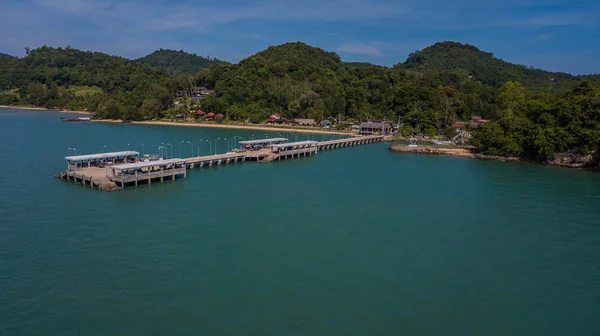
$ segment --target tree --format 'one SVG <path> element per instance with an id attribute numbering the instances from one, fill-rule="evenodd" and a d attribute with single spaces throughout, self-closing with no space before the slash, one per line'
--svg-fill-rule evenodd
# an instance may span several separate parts
<path id="1" fill-rule="evenodd" d="M 457 119 L 459 111 L 460 113 L 464 109 L 465 103 L 464 103 L 462 95 L 456 88 L 452 87 L 444 86 L 446 87 L 438 87 L 436 98 L 436 102 L 441 113 L 441 118 L 442 122 L 446 125 L 452 125 Z"/>
<path id="2" fill-rule="evenodd" d="M 523 105 L 525 100 L 525 91 L 522 85 L 518 82 L 508 81 L 499 89 L 498 94 L 498 100 L 501 110 L 501 117 L 512 116 L 518 113 Z"/>
<path id="3" fill-rule="evenodd" d="M 44 101 L 46 97 L 46 87 L 45 85 L 38 82 L 30 82 L 27 87 L 28 99 L 28 101 L 35 105 L 40 106 Z"/>
<path id="4" fill-rule="evenodd" d="M 140 113 L 145 116 L 151 119 L 159 118 L 162 110 L 162 106 L 161 101 L 155 98 L 149 98 L 144 100 L 140 109 Z"/>

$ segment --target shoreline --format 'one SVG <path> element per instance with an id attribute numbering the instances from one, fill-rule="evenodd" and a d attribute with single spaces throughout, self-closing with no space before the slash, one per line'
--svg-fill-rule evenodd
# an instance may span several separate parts
<path id="1" fill-rule="evenodd" d="M 507 157 L 491 155 L 481 154 L 475 152 L 475 147 L 455 148 L 437 148 L 430 146 L 409 147 L 404 145 L 390 145 L 389 150 L 393 152 L 432 155 L 442 155 L 460 157 L 489 161 L 510 162 L 514 163 L 529 164 L 557 167 L 586 170 L 600 172 L 600 166 L 589 164 L 591 163 L 563 163 L 551 161 L 547 162 L 538 162 L 529 160 L 525 160 L 515 157 Z"/>
<path id="2" fill-rule="evenodd" d="M 89 112 L 81 111 L 59 110 L 40 107 L 28 106 L 16 106 L 4 105 L 0 105 L 0 108 L 11 109 L 33 110 L 36 111 L 48 111 L 62 113 L 81 114 L 90 115 L 91 113 Z"/>
<path id="3" fill-rule="evenodd" d="M 223 128 L 221 129 L 236 129 L 257 130 L 268 131 L 291 132 L 340 135 L 353 136 L 355 134 L 344 132 L 313 129 L 294 128 L 271 126 L 258 125 L 224 124 L 193 123 L 187 122 L 156 121 L 155 121 L 131 121 L 130 124 L 148 125 L 171 126 L 196 127 Z M 122 120 L 102 119 L 92 120 L 93 122 L 114 123 L 122 123 Z"/>

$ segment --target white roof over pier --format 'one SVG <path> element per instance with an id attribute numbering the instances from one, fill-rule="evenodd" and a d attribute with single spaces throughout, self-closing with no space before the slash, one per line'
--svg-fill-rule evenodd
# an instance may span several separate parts
<path id="1" fill-rule="evenodd" d="M 121 151 L 119 152 L 115 152 L 101 153 L 81 155 L 71 156 L 65 157 L 65 160 L 72 161 L 90 161 L 99 159 L 112 158 L 131 156 L 139 155 L 139 152 L 135 151 Z"/>
<path id="2" fill-rule="evenodd" d="M 159 160 L 149 161 L 145 161 L 133 163 L 117 165 L 110 166 L 111 169 L 124 170 L 135 169 L 139 169 L 148 167 L 165 166 L 173 164 L 182 164 L 186 162 L 186 159 L 174 158 L 172 159 Z"/>
<path id="3" fill-rule="evenodd" d="M 265 139 L 247 140 L 243 141 L 239 141 L 240 144 L 245 145 L 249 144 L 250 145 L 258 145 L 262 144 L 280 142 L 285 142 L 289 140 L 286 138 L 267 138 Z"/>
<path id="4" fill-rule="evenodd" d="M 281 148 L 297 146 L 303 146 L 315 144 L 315 145 L 319 142 L 315 141 L 310 141 L 306 140 L 308 141 L 301 141 L 297 142 L 285 143 L 281 144 L 273 145 L 273 147 Z"/>

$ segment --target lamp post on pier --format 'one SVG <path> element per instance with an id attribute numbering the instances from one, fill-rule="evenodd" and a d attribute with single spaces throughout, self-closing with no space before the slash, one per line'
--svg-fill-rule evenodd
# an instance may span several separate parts
<path id="1" fill-rule="evenodd" d="M 208 140 L 204 140 L 209 143 L 209 150 L 211 156 L 213 154 L 212 149 L 212 141 Z"/>
<path id="2" fill-rule="evenodd" d="M 168 143 L 165 145 L 170 146 L 171 151 L 170 152 L 172 156 L 173 154 L 172 155 L 173 151 L 174 153 L 173 148 L 172 144 Z"/>
<path id="3" fill-rule="evenodd" d="M 108 146 L 104 145 L 102 146 L 101 147 L 101 153 L 103 154 L 104 153 L 104 149 Z"/>
<path id="4" fill-rule="evenodd" d="M 189 141 L 186 143 L 190 144 L 191 148 L 191 157 L 193 157 L 193 144 Z"/>
<path id="5" fill-rule="evenodd" d="M 145 144 L 141 143 L 142 151 L 142 156 L 144 156 L 145 152 L 144 145 Z"/>

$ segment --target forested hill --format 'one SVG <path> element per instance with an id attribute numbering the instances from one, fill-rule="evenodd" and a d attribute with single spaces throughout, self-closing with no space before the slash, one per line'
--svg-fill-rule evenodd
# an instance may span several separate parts
<path id="1" fill-rule="evenodd" d="M 263 122 L 275 111 L 285 118 L 343 119 L 359 122 L 368 119 L 401 120 L 401 134 L 443 135 L 450 137 L 456 134 L 451 126 L 457 121 L 465 121 L 476 115 L 492 121 L 476 131 L 473 137 L 481 151 L 496 155 L 523 156 L 537 160 L 549 160 L 562 153 L 589 155 L 600 152 L 600 93 L 599 76 L 574 76 L 529 68 L 504 62 L 471 46 L 446 42 L 437 44 L 411 55 L 405 63 L 392 68 L 359 63 L 344 63 L 337 54 L 297 42 L 271 47 L 235 64 L 224 63 L 212 60 L 213 64 L 189 75 L 183 73 L 171 74 L 164 69 L 119 57 L 67 48 L 43 47 L 29 51 L 24 58 L 6 58 L 0 64 L 0 104 L 30 105 L 93 111 L 96 118 L 140 120 L 173 117 L 198 108 L 225 115 L 225 120 Z M 193 86 L 204 86 L 217 91 L 196 103 L 190 97 Z"/>
<path id="2" fill-rule="evenodd" d="M 193 75 L 199 72 L 200 69 L 206 68 L 216 64 L 222 63 L 224 62 L 214 58 L 208 58 L 184 52 L 185 51 L 178 51 L 166 49 L 161 49 L 136 60 L 142 63 L 148 64 L 152 66 L 161 68 L 167 71 L 171 74 L 182 74 Z"/>
<path id="3" fill-rule="evenodd" d="M 10 89 L 0 94 L 0 103 L 32 104 L 37 106 L 67 108 L 78 110 L 86 109 L 100 112 L 107 117 L 116 118 L 124 117 L 135 118 L 143 111 L 142 106 L 146 100 L 152 100 L 156 112 L 165 109 L 172 103 L 173 91 L 178 89 L 166 71 L 120 57 L 94 52 L 87 52 L 69 48 L 53 48 L 46 46 L 29 51 L 27 56 L 15 59 L 0 65 L 0 87 Z"/>
<path id="4" fill-rule="evenodd" d="M 598 81 L 598 76 L 575 76 L 564 73 L 551 72 L 522 65 L 513 64 L 497 58 L 491 53 L 482 51 L 471 45 L 454 42 L 439 42 L 422 50 L 412 53 L 404 63 L 397 64 L 395 68 L 412 69 L 426 71 L 447 71 L 470 76 L 475 80 L 491 86 L 498 87 L 509 81 L 519 81 L 531 92 L 548 92 L 551 84 L 553 92 L 564 93 L 583 80 Z M 553 83 L 549 82 L 553 79 Z"/>
<path id="5" fill-rule="evenodd" d="M 16 58 L 16 57 L 7 54 L 1 53 L 0 54 L 0 64 L 7 62 Z"/>
<path id="6" fill-rule="evenodd" d="M 203 101 L 203 107 L 208 110 L 221 112 L 233 119 L 260 121 L 266 119 L 270 113 L 277 112 L 288 118 L 314 118 L 319 120 L 333 116 L 341 115 L 363 119 L 386 116 L 392 118 L 395 113 L 390 106 L 385 106 L 384 101 L 390 98 L 396 88 L 391 85 L 389 68 L 358 66 L 342 62 L 337 54 L 297 42 L 271 47 L 245 59 L 237 64 L 203 70 L 203 79 L 207 86 L 215 85 L 219 95 Z"/>

